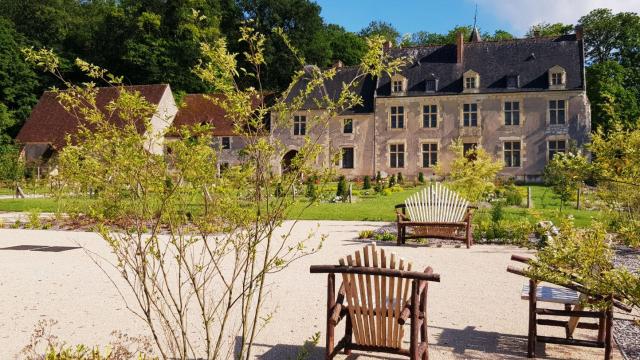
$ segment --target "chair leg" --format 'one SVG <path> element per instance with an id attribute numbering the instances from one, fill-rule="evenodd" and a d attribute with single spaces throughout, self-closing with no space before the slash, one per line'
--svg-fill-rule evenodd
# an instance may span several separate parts
<path id="1" fill-rule="evenodd" d="M 351 354 L 352 337 L 353 331 L 351 318 L 348 313 L 345 317 L 346 320 L 345 325 L 345 345 L 344 354 L 349 355 Z"/>
<path id="2" fill-rule="evenodd" d="M 427 304 L 428 282 L 427 282 L 425 287 L 421 295 L 421 306 L 420 306 L 423 316 L 423 321 L 421 329 L 421 342 L 425 342 L 425 349 L 421 360 L 429 360 L 428 337 L 428 319 Z"/>
<path id="3" fill-rule="evenodd" d="M 398 246 L 402 244 L 402 227 L 400 223 L 401 222 L 397 222 L 397 244 Z"/>
<path id="4" fill-rule="evenodd" d="M 605 340 L 605 360 L 610 360 L 612 353 L 612 347 L 613 337 L 612 339 L 613 313 L 611 304 L 606 311 L 606 318 L 605 333 L 606 331 Z M 611 302 L 614 299 L 611 297 Z"/>
<path id="5" fill-rule="evenodd" d="M 471 229 L 471 220 L 469 219 L 467 220 L 466 233 L 466 240 L 467 250 L 473 243 L 473 237 Z"/>
<path id="6" fill-rule="evenodd" d="M 537 300 L 537 282 L 534 280 L 529 280 L 529 320 L 528 339 L 528 343 L 527 354 L 528 358 L 535 358 L 535 354 L 537 338 L 537 318 L 536 314 Z"/>
<path id="7" fill-rule="evenodd" d="M 335 330 L 335 326 L 331 320 L 332 311 L 336 303 L 335 290 L 335 274 L 329 272 L 328 276 L 327 289 L 327 299 L 326 340 L 326 353 L 325 360 L 331 360 L 334 349 Z"/>
<path id="8" fill-rule="evenodd" d="M 411 307 L 411 313 L 410 336 L 410 360 L 418 360 L 419 342 L 419 333 L 420 331 L 418 321 L 419 323 L 419 284 L 418 280 L 412 280 Z"/>

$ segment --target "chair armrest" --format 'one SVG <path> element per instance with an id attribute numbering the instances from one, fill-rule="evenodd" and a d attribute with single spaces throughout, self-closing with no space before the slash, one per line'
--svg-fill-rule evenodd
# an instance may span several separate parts
<path id="1" fill-rule="evenodd" d="M 332 315 L 331 316 L 331 322 L 335 325 L 337 325 L 347 312 L 347 306 L 343 304 L 346 296 L 346 292 L 344 287 L 344 283 L 342 283 L 338 292 L 337 298 L 336 299 L 336 303 L 331 310 Z"/>
<path id="2" fill-rule="evenodd" d="M 401 325 L 404 325 L 411 315 L 411 302 L 407 301 L 398 319 L 398 323 Z M 418 297 L 422 296 L 423 291 L 426 291 L 427 287 L 427 281 L 421 281 L 418 288 Z M 424 269 L 424 274 L 433 274 L 433 270 L 430 266 Z M 424 318 L 424 314 L 420 311 L 418 315 L 419 318 Z"/>

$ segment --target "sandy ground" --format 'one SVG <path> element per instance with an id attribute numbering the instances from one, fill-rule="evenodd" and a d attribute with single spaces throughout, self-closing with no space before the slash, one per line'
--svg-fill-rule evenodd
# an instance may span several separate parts
<path id="1" fill-rule="evenodd" d="M 107 259 L 111 258 L 108 247 L 93 233 L 17 230 L 0 229 L 0 247 L 28 245 L 84 247 L 63 251 L 0 250 L 0 346 L 2 357 L 8 359 L 26 344 L 35 324 L 41 319 L 54 319 L 59 321 L 54 333 L 69 343 L 106 344 L 112 331 L 118 329 L 134 336 L 147 334 L 144 324 L 127 310 L 125 302 L 102 270 L 95 265 L 88 252 Z M 406 246 L 398 247 L 388 242 L 377 245 L 413 261 L 415 268 L 433 267 L 441 276 L 441 283 L 434 283 L 429 289 L 430 359 L 518 359 L 526 356 L 527 303 L 519 298 L 525 279 L 505 272 L 511 254 L 529 254 L 526 250 L 511 247 L 478 245 L 470 249 L 449 247 Z M 319 232 L 328 236 L 321 251 L 298 261 L 285 270 L 271 277 L 266 308 L 276 310 L 272 321 L 258 337 L 255 354 L 262 359 L 294 359 L 301 345 L 316 332 L 324 333 L 326 275 L 309 275 L 309 266 L 313 264 L 334 264 L 339 257 L 355 252 L 366 243 L 356 239 L 359 230 L 377 227 L 381 224 L 360 222 L 306 221 L 296 225 L 296 236 L 303 237 L 319 223 Z M 538 357 L 553 359 L 602 359 L 604 350 L 539 344 Z M 347 359 L 386 359 L 386 354 L 353 354 Z M 312 359 L 323 358 L 324 335 L 311 354 Z M 540 335 L 562 335 L 563 331 L 543 329 Z M 576 337 L 589 338 L 588 334 L 579 333 Z M 614 358 L 622 359 L 617 350 Z M 335 336 L 341 337 L 340 327 Z"/>

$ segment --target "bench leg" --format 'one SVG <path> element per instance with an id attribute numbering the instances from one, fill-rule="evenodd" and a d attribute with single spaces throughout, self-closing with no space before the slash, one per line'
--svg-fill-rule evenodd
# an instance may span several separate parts
<path id="1" fill-rule="evenodd" d="M 397 224 L 397 245 L 401 245 L 402 243 L 402 226 L 399 221 Z"/>
<path id="2" fill-rule="evenodd" d="M 537 282 L 534 280 L 530 280 L 529 285 L 529 322 L 528 337 L 527 358 L 535 358 L 535 354 L 537 333 L 537 318 L 536 314 L 537 302 Z"/>
<path id="3" fill-rule="evenodd" d="M 335 325 L 332 323 L 331 318 L 333 311 L 334 306 L 336 305 L 335 290 L 335 274 L 332 273 L 328 274 L 327 291 L 327 311 L 326 334 L 326 351 L 325 360 L 331 360 L 334 348 Z"/>
<path id="4" fill-rule="evenodd" d="M 612 338 L 613 315 L 612 306 L 609 306 L 606 312 L 606 316 L 605 321 L 606 321 L 605 330 L 605 360 L 610 360 L 612 353 L 612 348 L 613 336 Z"/>

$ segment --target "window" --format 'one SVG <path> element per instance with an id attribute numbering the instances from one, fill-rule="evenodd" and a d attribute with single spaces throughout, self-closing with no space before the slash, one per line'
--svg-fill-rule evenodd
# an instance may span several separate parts
<path id="1" fill-rule="evenodd" d="M 422 166 L 425 168 L 434 167 L 437 163 L 437 157 L 438 143 L 423 143 L 422 146 Z"/>
<path id="2" fill-rule="evenodd" d="M 341 149 L 342 151 L 342 168 L 345 169 L 353 169 L 354 167 L 354 148 L 352 147 L 345 147 Z"/>
<path id="3" fill-rule="evenodd" d="M 520 111 L 519 102 L 514 101 L 512 102 L 505 102 L 504 107 L 505 125 L 520 125 Z"/>
<path id="4" fill-rule="evenodd" d="M 508 141 L 503 144 L 504 161 L 506 167 L 520 167 L 521 163 L 521 158 L 520 160 L 521 152 L 521 145 L 520 141 Z"/>
<path id="5" fill-rule="evenodd" d="M 391 109 L 391 128 L 394 129 L 404 128 L 404 107 L 402 106 L 392 106 Z"/>
<path id="6" fill-rule="evenodd" d="M 299 115 L 295 115 L 294 118 L 294 135 L 306 135 L 306 116 Z"/>
<path id="7" fill-rule="evenodd" d="M 476 78 L 474 77 L 468 77 L 466 78 L 465 79 L 465 89 L 475 89 L 476 87 Z"/>
<path id="8" fill-rule="evenodd" d="M 550 100 L 549 103 L 549 119 L 551 125 L 565 125 L 565 108 L 566 104 L 565 100 Z"/>
<path id="9" fill-rule="evenodd" d="M 425 91 L 430 92 L 435 92 L 437 89 L 437 84 L 435 79 L 427 79 L 425 82 Z"/>
<path id="10" fill-rule="evenodd" d="M 403 92 L 403 81 L 401 80 L 394 80 L 392 83 L 392 92 L 394 93 L 398 93 Z"/>
<path id="11" fill-rule="evenodd" d="M 353 120 L 351 119 L 345 119 L 343 123 L 343 133 L 348 134 L 354 133 L 353 132 Z"/>
<path id="12" fill-rule="evenodd" d="M 556 153 L 565 153 L 566 151 L 566 140 L 552 140 L 548 142 L 548 157 L 550 161 Z"/>
<path id="13" fill-rule="evenodd" d="M 519 86 L 519 76 L 517 75 L 508 75 L 506 81 L 507 79 L 507 88 L 512 88 L 510 89 L 518 88 Z"/>
<path id="14" fill-rule="evenodd" d="M 463 107 L 463 126 L 466 127 L 477 127 L 478 125 L 478 119 L 477 104 L 464 104 Z"/>
<path id="15" fill-rule="evenodd" d="M 463 155 L 469 159 L 470 160 L 475 160 L 477 155 L 476 155 L 475 151 L 477 148 L 477 143 L 463 143 Z"/>
<path id="16" fill-rule="evenodd" d="M 230 143 L 230 137 L 222 137 L 221 140 L 221 148 L 224 149 L 229 149 L 231 148 Z"/>
<path id="17" fill-rule="evenodd" d="M 390 167 L 393 168 L 403 168 L 404 166 L 404 144 L 391 144 L 390 147 Z"/>
<path id="18" fill-rule="evenodd" d="M 426 128 L 437 128 L 438 124 L 437 117 L 437 105 L 427 105 L 423 106 L 423 127 Z"/>
<path id="19" fill-rule="evenodd" d="M 564 84 L 563 73 L 559 72 L 555 72 L 551 74 L 551 85 L 562 85 Z"/>

